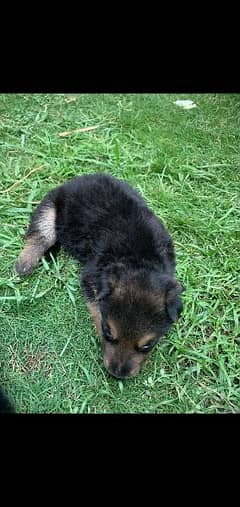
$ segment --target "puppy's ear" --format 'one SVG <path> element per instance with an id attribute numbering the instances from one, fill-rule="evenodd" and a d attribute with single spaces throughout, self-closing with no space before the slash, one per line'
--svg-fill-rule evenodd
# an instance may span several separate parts
<path id="1" fill-rule="evenodd" d="M 98 278 L 96 285 L 96 298 L 99 302 L 103 301 L 109 296 L 111 292 L 111 288 L 109 282 L 108 274 L 104 271 L 103 271 Z"/>
<path id="2" fill-rule="evenodd" d="M 118 283 L 120 279 L 124 269 L 124 265 L 121 263 L 113 263 L 115 264 L 111 264 L 104 269 L 101 273 L 100 277 L 98 278 L 97 291 L 97 299 L 100 301 L 106 299 L 112 292 Z"/>
<path id="3" fill-rule="evenodd" d="M 166 309 L 168 314 L 170 318 L 173 322 L 177 322 L 178 319 L 181 313 L 183 308 L 183 304 L 180 295 L 183 291 L 184 290 L 180 283 L 176 280 L 172 280 L 171 283 L 167 284 L 165 296 Z"/>
<path id="4" fill-rule="evenodd" d="M 120 263 L 114 263 L 109 265 L 106 271 L 108 277 L 108 281 L 109 285 L 112 290 L 117 286 L 126 268 L 125 268 L 124 264 Z"/>
<path id="5" fill-rule="evenodd" d="M 153 272 L 151 278 L 151 283 L 154 290 L 158 292 L 161 306 L 164 305 L 168 315 L 172 322 L 176 322 L 179 317 L 183 307 L 182 301 L 180 296 L 184 289 L 181 285 L 176 279 L 169 276 L 165 274 L 161 274 L 157 272 Z"/>
<path id="6" fill-rule="evenodd" d="M 86 298 L 91 301 L 96 300 L 94 301 L 99 301 L 105 299 L 110 292 L 110 289 L 108 281 L 108 277 L 107 273 L 103 270 L 98 269 L 94 263 L 90 264 L 82 270 L 81 277 L 81 282 Z"/>

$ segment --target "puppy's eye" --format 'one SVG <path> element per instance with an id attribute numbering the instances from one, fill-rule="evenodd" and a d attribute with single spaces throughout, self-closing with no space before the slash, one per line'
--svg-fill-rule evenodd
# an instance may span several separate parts
<path id="1" fill-rule="evenodd" d="M 154 340 L 150 342 L 149 342 L 143 346 L 138 348 L 137 351 L 142 353 L 146 353 L 150 351 L 153 347 L 155 343 L 155 340 Z"/>
<path id="2" fill-rule="evenodd" d="M 104 334 L 104 338 L 107 342 L 112 343 L 115 341 L 111 334 L 109 332 L 105 332 Z"/>
<path id="3" fill-rule="evenodd" d="M 103 322 L 102 325 L 102 333 L 104 338 L 107 342 L 112 343 L 116 341 L 111 334 L 110 330 L 107 324 Z"/>

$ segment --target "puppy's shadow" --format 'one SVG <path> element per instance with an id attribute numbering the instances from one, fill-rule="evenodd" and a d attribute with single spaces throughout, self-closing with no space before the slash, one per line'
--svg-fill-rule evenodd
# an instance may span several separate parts
<path id="1" fill-rule="evenodd" d="M 44 259 L 49 263 L 51 263 L 53 259 L 52 258 L 53 256 L 54 260 L 57 258 L 59 251 L 60 253 L 61 248 L 61 244 L 58 242 L 55 243 L 55 244 L 46 251 L 44 255 Z"/>

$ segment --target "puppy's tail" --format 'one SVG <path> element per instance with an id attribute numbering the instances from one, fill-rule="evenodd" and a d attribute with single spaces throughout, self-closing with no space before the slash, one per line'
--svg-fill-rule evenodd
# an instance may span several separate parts
<path id="1" fill-rule="evenodd" d="M 0 414 L 3 413 L 14 413 L 15 411 L 15 410 L 12 403 L 6 395 L 1 386 L 0 387 Z"/>

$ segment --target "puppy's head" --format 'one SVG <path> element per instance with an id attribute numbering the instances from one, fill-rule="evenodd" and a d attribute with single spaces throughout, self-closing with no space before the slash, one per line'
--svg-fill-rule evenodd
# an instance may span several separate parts
<path id="1" fill-rule="evenodd" d="M 161 338 L 167 333 L 171 325 L 178 320 L 182 307 L 182 303 L 180 295 L 182 288 L 176 280 L 167 275 L 161 274 L 156 271 L 127 269 L 124 265 L 119 264 L 110 267 L 102 273 L 97 292 L 97 299 L 101 317 L 100 332 L 105 366 L 110 374 L 118 378 L 130 377 L 138 373 L 148 355 Z"/>

